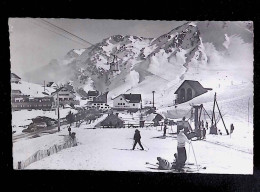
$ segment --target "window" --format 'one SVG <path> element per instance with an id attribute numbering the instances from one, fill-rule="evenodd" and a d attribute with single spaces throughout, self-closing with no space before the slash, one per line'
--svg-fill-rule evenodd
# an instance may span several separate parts
<path id="1" fill-rule="evenodd" d="M 120 103 L 117 104 L 120 105 Z"/>
<path id="2" fill-rule="evenodd" d="M 125 105 L 125 103 L 122 104 Z"/>
<path id="3" fill-rule="evenodd" d="M 122 100 L 122 98 L 119 99 Z"/>
<path id="4" fill-rule="evenodd" d="M 132 105 L 135 106 L 135 104 Z"/>

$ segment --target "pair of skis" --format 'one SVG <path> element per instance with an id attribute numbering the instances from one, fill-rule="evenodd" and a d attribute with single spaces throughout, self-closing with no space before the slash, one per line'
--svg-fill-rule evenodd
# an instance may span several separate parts
<path id="1" fill-rule="evenodd" d="M 112 149 L 120 150 L 133 151 L 143 151 L 147 152 L 149 150 L 143 149 L 145 150 L 142 150 L 138 148 L 134 150 L 133 149 L 121 148 L 114 148 Z"/>
<path id="2" fill-rule="evenodd" d="M 154 166 L 155 167 L 147 167 L 150 169 L 156 170 L 164 172 L 172 172 L 189 173 L 194 173 L 198 172 L 202 169 L 206 169 L 207 168 L 199 165 L 195 165 L 194 163 L 186 163 L 185 166 L 180 169 L 178 169 L 174 168 L 174 163 L 171 164 L 173 165 L 171 169 L 165 169 L 167 170 L 161 169 L 159 169 L 159 165 L 158 164 L 154 164 L 147 162 L 146 163 L 146 164 Z"/>

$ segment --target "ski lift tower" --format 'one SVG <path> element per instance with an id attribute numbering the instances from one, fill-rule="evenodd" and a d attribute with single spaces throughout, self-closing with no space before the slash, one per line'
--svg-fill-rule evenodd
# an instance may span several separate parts
<path id="1" fill-rule="evenodd" d="M 195 131 L 199 130 L 200 120 L 200 119 L 202 112 L 203 108 L 203 104 L 199 105 L 193 105 L 192 107 L 195 109 L 194 114 L 194 121 Z"/>
<path id="2" fill-rule="evenodd" d="M 152 107 L 155 111 L 156 109 L 154 105 L 154 95 L 155 91 L 152 91 L 153 97 L 153 104 L 152 102 L 153 105 Z"/>
<path id="3" fill-rule="evenodd" d="M 117 58 L 115 55 L 111 55 L 113 56 L 113 60 L 110 64 L 109 62 L 110 66 L 110 71 L 115 72 L 119 71 L 118 63 Z"/>

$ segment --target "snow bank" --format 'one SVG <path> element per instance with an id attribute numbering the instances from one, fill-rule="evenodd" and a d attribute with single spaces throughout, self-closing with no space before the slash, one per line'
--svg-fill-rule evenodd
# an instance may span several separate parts
<path id="1" fill-rule="evenodd" d="M 19 111 L 13 111 L 12 114 L 12 121 L 13 131 L 16 131 L 15 135 L 21 133 L 22 129 L 21 127 L 24 126 L 29 125 L 32 121 L 31 119 L 35 118 L 39 116 L 43 116 L 48 117 L 53 119 L 57 119 L 58 117 L 58 115 L 56 111 L 51 111 L 33 110 L 30 111 L 26 110 L 23 110 Z M 60 109 L 60 118 L 65 118 L 70 111 L 74 114 L 76 114 L 78 111 L 74 109 L 66 108 L 68 109 Z"/>

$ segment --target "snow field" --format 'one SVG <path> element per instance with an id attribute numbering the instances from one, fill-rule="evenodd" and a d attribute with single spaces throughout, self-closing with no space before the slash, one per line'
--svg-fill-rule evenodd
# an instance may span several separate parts
<path id="1" fill-rule="evenodd" d="M 80 145 L 76 147 L 70 148 L 34 163 L 26 167 L 29 169 L 55 169 L 78 170 L 94 170 L 133 171 L 157 171 L 148 168 L 152 166 L 146 165 L 146 161 L 154 164 L 158 161 L 155 159 L 159 156 L 166 159 L 171 162 L 173 161 L 176 150 L 177 142 L 175 136 L 169 135 L 164 139 L 155 137 L 162 136 L 162 132 L 153 127 L 140 129 L 142 138 L 141 140 L 145 150 L 149 146 L 149 151 L 142 151 L 138 150 L 138 143 L 135 150 L 136 151 L 128 150 L 132 148 L 133 142 L 134 129 L 123 128 L 121 129 L 79 129 L 76 131 L 77 139 L 80 143 Z M 193 141 L 192 143 L 198 164 L 208 167 L 204 170 L 200 170 L 201 173 L 252 174 L 253 166 L 253 156 L 250 154 L 203 141 Z M 189 145 L 186 143 L 186 148 L 189 162 L 195 163 L 195 159 L 191 149 L 189 150 Z"/>

